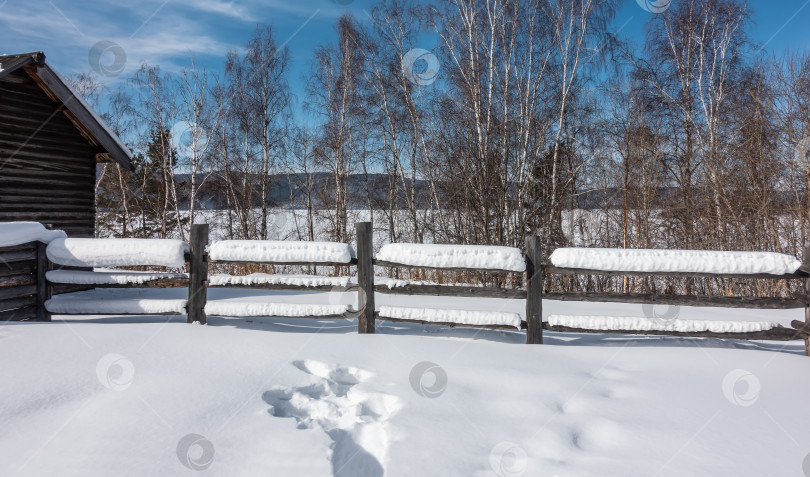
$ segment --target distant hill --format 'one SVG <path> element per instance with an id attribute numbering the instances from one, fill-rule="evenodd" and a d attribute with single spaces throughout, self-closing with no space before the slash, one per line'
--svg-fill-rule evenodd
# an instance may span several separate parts
<path id="1" fill-rule="evenodd" d="M 388 174 L 354 174 L 349 176 L 349 208 L 357 210 L 368 209 L 370 199 L 375 208 L 388 207 L 388 195 L 391 185 Z M 274 207 L 289 207 L 292 202 L 301 207 L 306 206 L 305 174 L 272 174 L 270 182 L 270 189 L 267 194 L 267 202 Z M 222 189 L 221 184 L 225 179 L 215 172 L 201 188 L 197 201 L 198 207 L 202 210 L 218 210 L 226 207 L 226 201 L 218 191 Z M 312 173 L 312 193 L 313 203 L 316 208 L 324 208 L 330 196 L 330 191 L 334 190 L 334 178 L 329 172 Z M 416 196 L 420 207 L 427 207 L 428 190 L 426 181 L 416 180 Z M 184 183 L 190 182 L 190 174 L 176 174 L 176 179 L 182 191 Z M 254 194 L 259 197 L 260 184 L 259 175 L 248 179 L 254 186 Z M 398 207 L 405 207 L 405 195 L 400 181 Z M 405 183 L 411 188 L 411 180 Z M 257 199 L 256 207 L 261 206 Z M 181 198 L 182 203 L 188 202 Z"/>
<path id="2" fill-rule="evenodd" d="M 392 183 L 388 174 L 354 174 L 349 176 L 349 208 L 355 210 L 364 210 L 369 208 L 369 200 L 374 209 L 388 208 L 388 192 Z M 301 174 L 272 174 L 270 184 L 270 189 L 267 194 L 267 202 L 272 207 L 290 207 L 292 202 L 297 207 L 306 207 L 305 175 Z M 624 192 L 618 188 L 582 190 L 578 195 L 573 208 L 588 210 L 601 209 L 620 209 L 624 207 Z M 226 208 L 226 199 L 219 191 L 224 189 L 224 179 L 220 174 L 214 173 L 207 179 L 198 196 L 197 205 L 200 210 L 218 210 Z M 330 195 L 333 190 L 334 179 L 329 172 L 312 173 L 312 194 L 314 207 L 320 209 L 331 207 Z M 420 208 L 429 208 L 430 192 L 427 181 L 417 180 L 415 184 L 417 203 Z M 680 190 L 674 187 L 660 187 L 656 194 L 658 200 L 671 204 L 675 202 Z M 180 187 L 179 197 L 182 209 L 187 202 L 187 198 L 183 193 L 183 185 L 189 182 L 191 174 L 176 174 L 176 179 Z M 254 207 L 260 207 L 259 196 L 260 183 L 258 175 L 254 175 L 248 180 L 253 184 L 256 201 Z M 396 207 L 401 208 L 407 207 L 401 182 L 398 183 L 399 197 Z M 794 199 L 788 191 L 777 194 L 781 204 L 790 204 Z M 700 196 L 703 192 L 697 188 L 692 191 L 695 196 Z M 567 209 L 572 208 L 569 200 L 562 205 Z M 409 188 L 411 184 L 409 179 L 406 183 Z"/>

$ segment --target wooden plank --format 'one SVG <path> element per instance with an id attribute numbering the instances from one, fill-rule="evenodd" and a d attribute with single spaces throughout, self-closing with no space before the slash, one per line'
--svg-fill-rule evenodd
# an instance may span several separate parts
<path id="1" fill-rule="evenodd" d="M 296 320 L 301 319 L 353 319 L 358 317 L 358 313 L 350 311 L 342 314 L 332 315 L 323 315 L 301 316 L 268 316 L 249 315 L 247 316 L 225 315 L 208 315 L 211 316 L 220 316 L 238 318 L 260 318 L 264 317 L 268 318 L 287 319 L 292 319 Z"/>
<path id="2" fill-rule="evenodd" d="M 85 197 L 80 197 L 75 194 L 64 197 L 55 197 L 50 195 L 50 190 L 47 197 L 43 197 L 40 190 L 38 198 L 36 192 L 32 190 L 28 195 L 0 195 L 0 199 L 5 204 L 27 204 L 31 205 L 50 204 L 57 204 L 78 206 L 86 208 L 94 206 L 94 200 L 89 194 Z"/>
<path id="3" fill-rule="evenodd" d="M 7 124 L 15 124 L 23 128 L 28 128 L 34 133 L 41 127 L 46 120 L 49 122 L 40 129 L 37 134 L 47 135 L 46 131 L 53 131 L 64 135 L 68 135 L 72 132 L 71 130 L 78 132 L 75 127 L 62 121 L 64 113 L 61 111 L 52 116 L 45 113 L 36 113 L 29 117 L 19 115 L 9 112 L 0 110 L 0 123 Z"/>
<path id="4" fill-rule="evenodd" d="M 475 328 L 495 330 L 501 330 L 518 331 L 518 329 L 512 326 L 504 325 L 481 325 L 467 324 L 448 322 L 437 322 L 417 320 L 392 318 L 383 316 L 378 313 L 375 313 L 375 317 L 381 321 L 392 322 L 412 323 L 426 325 L 430 325 L 465 328 Z"/>
<path id="5" fill-rule="evenodd" d="M 81 167 L 69 164 L 63 164 L 71 167 L 60 170 L 50 170 L 44 167 L 38 166 L 36 162 L 32 163 L 28 161 L 13 159 L 9 156 L 0 155 L 7 161 L 4 170 L 3 180 L 6 181 L 13 179 L 20 180 L 34 180 L 38 178 L 57 179 L 71 179 L 73 183 L 87 184 L 93 181 L 95 175 L 93 169 L 86 165 Z M 60 156 L 53 156 L 49 159 L 53 161 L 60 161 L 64 158 Z"/>
<path id="6" fill-rule="evenodd" d="M 183 313 L 173 312 L 151 313 L 126 312 L 106 313 L 101 314 L 99 313 L 85 313 L 81 312 L 73 313 L 60 312 L 58 313 L 53 313 L 53 315 L 60 316 L 178 316 L 183 315 Z"/>
<path id="7" fill-rule="evenodd" d="M 50 267 L 50 263 L 46 255 L 47 244 L 38 241 L 37 246 L 36 276 L 37 316 L 37 321 L 51 321 L 51 313 L 45 308 L 45 302 L 51 299 L 52 295 L 52 288 L 46 278 L 46 274 Z"/>
<path id="8" fill-rule="evenodd" d="M 30 274 L 19 274 L 11 276 L 0 277 L 0 290 L 6 290 L 11 289 L 22 286 L 29 285 L 34 285 L 36 282 L 36 276 L 32 273 Z"/>
<path id="9" fill-rule="evenodd" d="M 5 146 L 0 142 L 0 157 L 4 157 L 6 166 L 11 169 L 16 168 L 24 168 L 28 165 L 47 172 L 69 171 L 79 171 L 84 172 L 88 170 L 90 165 L 95 164 L 89 161 L 93 156 L 89 149 L 81 155 L 69 155 L 65 152 L 56 153 L 31 147 L 16 148 Z"/>
<path id="10" fill-rule="evenodd" d="M 36 260 L 18 261 L 16 262 L 6 263 L 2 256 L 0 256 L 0 277 L 7 277 L 32 273 L 34 273 L 36 269 Z"/>
<path id="11" fill-rule="evenodd" d="M 375 301 L 373 255 L 373 230 L 371 222 L 358 222 L 356 226 L 357 250 L 357 272 L 359 288 L 358 293 L 358 308 L 359 313 L 358 322 L 358 333 L 363 334 L 371 334 L 375 333 Z"/>
<path id="12" fill-rule="evenodd" d="M 28 306 L 30 307 L 18 308 L 18 309 L 0 312 L 0 322 L 14 321 L 18 321 L 31 320 L 36 319 L 36 314 L 37 306 Z"/>
<path id="13" fill-rule="evenodd" d="M 18 245 L 4 247 L 0 247 L 0 256 L 5 253 L 9 252 L 28 251 L 35 252 L 36 248 L 36 242 L 27 243 Z"/>
<path id="14" fill-rule="evenodd" d="M 12 299 L 13 298 L 19 298 L 36 294 L 36 287 L 33 283 L 29 285 L 21 286 L 5 288 L 0 288 L 0 300 Z"/>
<path id="15" fill-rule="evenodd" d="M 543 288 L 542 246 L 540 241 L 540 237 L 536 235 L 532 235 L 526 238 L 526 287 L 527 291 L 526 306 L 527 340 L 527 344 L 543 344 L 543 339 L 542 310 Z"/>
<path id="16" fill-rule="evenodd" d="M 568 301 L 655 304 L 707 307 L 745 308 L 756 309 L 786 309 L 805 308 L 806 297 L 795 298 L 763 297 L 731 296 L 677 295 L 651 294 L 633 294 L 586 292 L 546 292 L 542 298 L 549 300 Z"/>
<path id="17" fill-rule="evenodd" d="M 73 293 L 81 291 L 91 290 L 95 288 L 91 285 L 60 285 L 52 284 L 52 294 L 55 295 Z"/>
<path id="18" fill-rule="evenodd" d="M 309 286 L 285 284 L 265 284 L 259 283 L 247 285 L 241 284 L 213 285 L 212 286 L 209 281 L 208 288 L 221 288 L 244 289 L 260 289 L 267 290 L 288 291 L 339 292 L 353 292 L 359 290 L 359 286 L 351 284 L 345 287 L 339 286 L 322 285 L 316 286 Z"/>
<path id="19" fill-rule="evenodd" d="M 478 297 L 511 299 L 526 299 L 526 290 L 522 289 L 514 289 L 491 287 L 463 286 L 437 285 L 425 285 L 409 284 L 409 285 L 389 287 L 385 285 L 375 285 L 375 291 L 379 293 L 399 295 L 417 295 L 440 296 L 467 297 Z"/>
<path id="20" fill-rule="evenodd" d="M 186 288 L 189 284 L 189 279 L 183 278 L 162 278 L 153 280 L 145 281 L 141 283 L 113 284 L 95 284 L 85 285 L 94 288 L 116 289 L 141 288 L 155 289 L 166 288 Z M 57 285 L 70 285 L 60 283 Z M 56 285 L 57 283 L 50 282 Z"/>
<path id="21" fill-rule="evenodd" d="M 32 221 L 46 222 L 51 223 L 51 222 L 72 223 L 88 220 L 94 220 L 96 211 L 92 210 L 69 212 L 70 213 L 58 212 L 40 212 L 36 211 L 22 212 L 10 212 L 0 211 L 0 217 L 12 219 L 18 219 Z"/>
<path id="22" fill-rule="evenodd" d="M 80 198 L 93 197 L 93 190 L 88 190 L 87 185 L 71 183 L 64 186 L 54 186 L 48 188 L 48 195 L 55 198 L 67 198 L 76 197 Z M 37 188 L 36 185 L 25 185 L 16 187 L 8 186 L 4 186 L 2 190 L 2 197 L 10 196 L 15 197 L 20 197 L 41 195 L 41 188 Z"/>
<path id="23" fill-rule="evenodd" d="M 6 311 L 24 307 L 32 306 L 36 305 L 36 296 L 26 296 L 26 297 L 3 300 L 0 300 L 0 311 Z"/>
<path id="24" fill-rule="evenodd" d="M 806 272 L 797 271 L 797 273 L 791 274 L 776 275 L 772 274 L 734 274 L 700 273 L 668 272 L 647 272 L 625 271 L 609 271 L 585 269 L 562 268 L 549 265 L 543 266 L 545 273 L 572 275 L 593 275 L 616 276 L 645 276 L 693 278 L 703 277 L 714 278 L 764 279 L 786 280 L 807 278 Z"/>
<path id="25" fill-rule="evenodd" d="M 34 250 L 23 250 L 25 251 L 7 252 L 0 252 L 0 264 L 4 263 L 8 264 L 16 262 L 23 262 L 27 261 L 36 260 L 36 254 Z M 0 265 L 0 269 L 2 266 Z"/>
<path id="26" fill-rule="evenodd" d="M 11 148 L 16 149 L 29 148 L 36 151 L 51 151 L 56 154 L 62 153 L 66 153 L 72 156 L 83 155 L 86 160 L 87 154 L 91 149 L 91 146 L 76 134 L 74 141 L 68 136 L 60 136 L 56 134 L 33 138 L 26 142 L 26 140 L 30 135 L 31 130 L 23 130 L 22 128 L 4 127 L 0 130 L 0 147 Z"/>
<path id="27" fill-rule="evenodd" d="M 57 129 L 49 130 L 47 135 L 38 134 L 37 126 L 35 124 L 25 124 L 17 123 L 15 119 L 14 123 L 7 121 L 0 121 L 0 140 L 19 148 L 32 144 L 58 148 L 59 144 L 67 147 L 66 152 L 72 153 L 76 151 L 88 151 L 92 146 L 74 130 L 65 130 L 61 131 Z"/>
<path id="28" fill-rule="evenodd" d="M 659 331 L 653 330 L 649 331 L 633 330 L 596 330 L 558 326 L 552 326 L 544 321 L 543 326 L 544 330 L 559 332 L 585 333 L 608 334 L 645 335 L 701 338 L 712 338 L 733 339 L 787 341 L 793 340 L 802 339 L 801 333 L 789 328 L 775 328 L 770 330 L 758 332 L 738 333 L 719 333 L 706 331 L 700 332 L 691 332 Z"/>
<path id="29" fill-rule="evenodd" d="M 408 265 L 374 259 L 372 263 L 376 266 L 392 268 L 417 269 L 432 270 L 454 271 L 465 272 L 510 273 L 523 273 L 512 270 L 494 269 L 467 268 L 459 267 L 443 267 L 421 266 Z"/>
<path id="30" fill-rule="evenodd" d="M 233 264 L 243 264 L 264 265 L 287 266 L 299 266 L 303 267 L 310 266 L 339 267 L 337 266 L 353 266 L 357 264 L 357 259 L 352 259 L 351 262 L 346 263 L 342 262 L 276 262 L 254 261 L 234 261 L 212 260 L 209 262 L 212 264 L 226 264 L 224 265 Z"/>
<path id="31" fill-rule="evenodd" d="M 194 224 L 191 226 L 190 249 L 191 257 L 189 273 L 187 310 L 188 316 L 187 323 L 195 323 L 206 324 L 205 306 L 207 301 L 208 259 L 206 250 L 209 240 L 209 224 Z"/>
<path id="32" fill-rule="evenodd" d="M 41 213 L 48 213 L 56 216 L 64 214 L 82 214 L 93 208 L 93 204 L 89 202 L 85 204 L 53 203 L 46 201 L 32 201 L 24 203 L 13 203 L 3 200 L 4 203 L 3 208 L 3 213 L 12 213 L 16 212 L 23 213 L 29 213 L 33 208 Z"/>
<path id="33" fill-rule="evenodd" d="M 0 184 L 3 184 L 5 190 L 5 185 L 13 186 L 28 185 L 34 187 L 39 183 L 42 186 L 76 186 L 76 180 L 62 180 L 55 178 L 20 177 L 14 176 L 4 175 L 0 177 Z"/>

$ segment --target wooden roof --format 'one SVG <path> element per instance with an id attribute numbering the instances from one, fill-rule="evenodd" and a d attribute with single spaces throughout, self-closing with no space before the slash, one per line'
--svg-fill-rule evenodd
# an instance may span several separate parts
<path id="1" fill-rule="evenodd" d="M 45 56 L 43 51 L 13 55 L 0 55 L 0 80 L 7 75 L 21 69 L 30 76 L 45 93 L 54 101 L 61 104 L 61 109 L 88 142 L 97 149 L 96 158 L 97 162 L 106 162 L 113 159 L 123 167 L 133 170 L 130 159 L 132 154 L 128 149 L 95 112 L 69 85 L 62 77 L 45 62 Z"/>

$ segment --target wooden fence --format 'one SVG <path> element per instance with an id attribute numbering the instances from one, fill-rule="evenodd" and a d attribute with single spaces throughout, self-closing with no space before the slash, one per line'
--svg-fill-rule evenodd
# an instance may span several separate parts
<path id="1" fill-rule="evenodd" d="M 44 305 L 45 301 L 50 298 L 50 287 L 46 286 L 45 274 L 48 262 L 45 256 L 45 244 L 38 242 L 34 242 L 20 245 L 0 248 L 0 321 L 40 320 L 47 321 L 50 317 Z"/>
<path id="2" fill-rule="evenodd" d="M 374 267 L 409 269 L 434 269 L 438 268 L 375 260 L 371 223 L 365 222 L 356 224 L 357 242 L 357 257 L 346 263 L 311 262 L 307 263 L 211 261 L 206 250 L 209 242 L 209 225 L 193 224 L 187 257 L 188 278 L 158 278 L 144 283 L 91 285 L 90 288 L 157 288 L 188 287 L 187 315 L 189 323 L 206 323 L 207 289 L 211 287 L 258 288 L 271 290 L 340 291 L 358 291 L 357 308 L 341 317 L 358 317 L 358 333 L 374 333 L 376 320 L 401 321 L 450 326 L 469 326 L 503 329 L 501 325 L 471 325 L 455 322 L 424 321 L 384 316 L 375 311 L 375 293 L 391 294 L 525 299 L 525 318 L 520 327 L 526 330 L 526 343 L 543 344 L 543 330 L 562 332 L 635 334 L 726 338 L 756 340 L 805 340 L 806 354 L 810 356 L 810 269 L 807 264 L 794 273 L 782 275 L 743 275 L 737 274 L 610 271 L 555 267 L 543 262 L 540 238 L 536 236 L 526 237 L 526 269 L 522 288 L 409 284 L 393 287 L 375 283 Z M 598 330 L 550 325 L 542 320 L 542 299 L 569 301 L 638 303 L 639 304 L 769 309 L 805 308 L 805 321 L 793 321 L 790 328 L 777 327 L 766 331 L 731 333 L 704 331 L 681 332 L 662 330 Z M 731 296 L 710 296 L 575 292 L 544 292 L 544 284 L 554 274 L 561 275 L 602 275 L 733 278 L 777 280 L 802 280 L 805 292 L 786 298 Z M 77 287 L 56 286 L 45 279 L 45 273 L 54 266 L 46 259 L 44 243 L 33 243 L 0 249 L 0 320 L 51 320 L 44 303 L 55 293 L 70 291 Z M 307 266 L 339 266 L 356 268 L 357 283 L 342 287 L 268 283 L 220 285 L 209 285 L 209 265 L 237 263 Z M 520 273 L 508 270 L 488 270 L 461 268 L 453 270 L 504 273 Z"/>

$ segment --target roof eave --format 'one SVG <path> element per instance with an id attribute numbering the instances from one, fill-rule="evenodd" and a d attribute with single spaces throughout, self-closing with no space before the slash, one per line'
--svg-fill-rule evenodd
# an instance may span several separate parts
<path id="1" fill-rule="evenodd" d="M 0 78 L 24 67 L 27 72 L 41 82 L 40 87 L 46 88 L 76 118 L 86 132 L 118 163 L 130 171 L 135 171 L 131 161 L 132 154 L 128 149 L 84 100 L 64 80 L 61 76 L 46 63 L 44 52 L 33 52 L 16 55 L 5 55 L 6 60 L 0 73 Z"/>
<path id="2" fill-rule="evenodd" d="M 42 81 L 64 105 L 89 131 L 98 142 L 111 156 L 117 162 L 129 170 L 134 170 L 130 160 L 132 155 L 126 146 L 122 144 L 115 134 L 110 131 L 105 123 L 81 97 L 73 91 L 67 83 L 47 63 L 37 67 L 36 74 Z"/>

